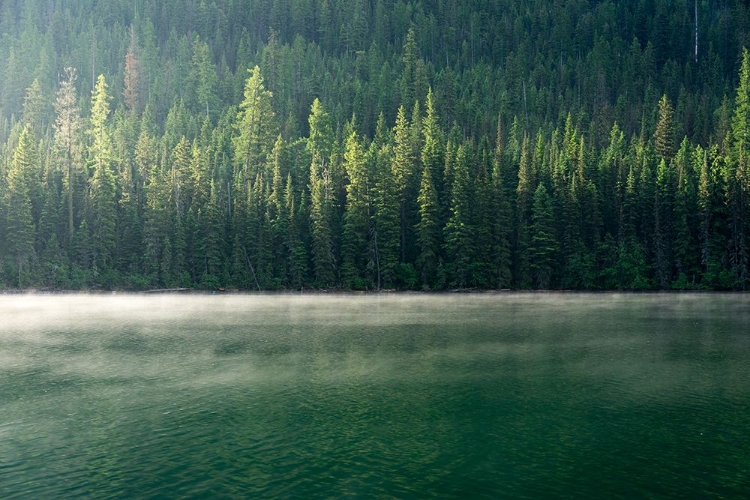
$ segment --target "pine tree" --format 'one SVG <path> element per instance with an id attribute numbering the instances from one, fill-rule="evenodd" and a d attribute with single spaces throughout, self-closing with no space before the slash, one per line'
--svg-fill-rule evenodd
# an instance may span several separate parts
<path id="1" fill-rule="evenodd" d="M 46 249 L 50 241 L 63 227 L 61 217 L 61 212 L 62 206 L 61 202 L 62 180 L 61 172 L 54 164 L 51 155 L 47 154 L 43 158 L 44 165 L 43 169 L 44 171 L 41 183 L 36 183 L 38 186 L 37 191 L 40 192 L 43 199 L 41 211 L 37 225 L 36 238 L 36 250 L 37 254 L 42 254 Z"/>
<path id="2" fill-rule="evenodd" d="M 363 288 L 366 284 L 361 273 L 367 266 L 367 241 L 370 230 L 371 209 L 369 187 L 369 179 L 366 162 L 365 151 L 358 138 L 356 132 L 352 131 L 347 139 L 344 156 L 344 167 L 349 181 L 346 187 L 346 210 L 344 215 L 343 238 L 343 256 L 342 271 L 343 277 L 349 287 L 355 289 Z"/>
<path id="3" fill-rule="evenodd" d="M 535 286 L 541 289 L 545 289 L 550 287 L 554 269 L 554 262 L 558 247 L 555 235 L 551 200 L 544 185 L 540 184 L 535 191 L 531 213 L 531 218 L 529 250 L 530 270 Z"/>
<path id="4" fill-rule="evenodd" d="M 674 159 L 676 170 L 676 187 L 674 199 L 673 221 L 674 225 L 673 242 L 673 250 L 674 266 L 678 275 L 679 287 L 685 287 L 688 280 L 691 286 L 695 284 L 695 274 L 698 263 L 698 258 L 695 245 L 693 231 L 696 225 L 693 215 L 698 212 L 696 204 L 695 187 L 693 183 L 693 176 L 692 149 L 685 137 Z"/>
<path id="5" fill-rule="evenodd" d="M 278 127 L 272 105 L 272 93 L 265 89 L 262 76 L 259 67 L 255 65 L 253 69 L 248 70 L 250 75 L 245 82 L 244 99 L 240 105 L 240 110 L 237 115 L 237 134 L 234 139 L 235 155 L 239 170 L 242 174 L 242 178 L 246 181 L 255 177 L 257 173 L 265 171 L 266 161 L 272 149 L 278 134 Z"/>
<path id="6" fill-rule="evenodd" d="M 409 229 L 409 216 L 408 212 L 410 188 L 412 184 L 415 166 L 415 152 L 412 145 L 412 138 L 409 123 L 406 117 L 405 107 L 400 106 L 396 122 L 393 132 L 394 136 L 394 152 L 392 168 L 396 192 L 399 202 L 400 228 L 400 257 L 402 263 L 406 262 L 407 252 L 407 233 Z"/>
<path id="7" fill-rule="evenodd" d="M 108 88 L 104 76 L 100 74 L 95 88 L 92 93 L 92 104 L 89 133 L 92 137 L 92 141 L 89 147 L 89 155 L 94 172 L 90 182 L 91 202 L 90 227 L 93 244 L 94 257 L 93 264 L 95 272 L 108 270 L 113 263 L 113 253 L 115 249 L 116 239 L 117 207 L 115 178 L 112 166 L 113 160 L 113 148 L 108 123 L 108 118 L 110 113 Z"/>
<path id="8" fill-rule="evenodd" d="M 215 66 L 213 63 L 209 45 L 197 36 L 192 46 L 193 54 L 189 78 L 189 81 L 193 89 L 195 97 L 196 109 L 205 112 L 205 117 L 210 118 L 212 113 L 216 114 L 216 110 L 218 103 L 218 98 L 215 93 L 217 85 L 218 79 Z"/>
<path id="9" fill-rule="evenodd" d="M 511 255 L 512 209 L 506 185 L 506 174 L 504 167 L 503 142 L 501 128 L 501 121 L 498 121 L 498 129 L 495 152 L 492 162 L 491 194 L 492 210 L 494 217 L 492 223 L 492 251 L 491 255 L 492 271 L 494 278 L 494 285 L 498 288 L 509 288 L 512 283 L 512 275 L 511 271 L 512 261 Z"/>
<path id="10" fill-rule="evenodd" d="M 656 130 L 654 134 L 654 143 L 656 152 L 669 163 L 674 153 L 674 136 L 675 132 L 674 117 L 674 111 L 665 93 L 659 102 L 658 119 Z"/>
<path id="11" fill-rule="evenodd" d="M 417 266 L 420 273 L 423 286 L 427 289 L 434 282 L 439 256 L 440 233 L 439 208 L 431 167 L 429 163 L 424 163 L 418 201 L 420 218 L 417 227 L 417 237 L 419 248 L 419 254 L 417 258 Z"/>
<path id="12" fill-rule="evenodd" d="M 672 242 L 673 220 L 674 190 L 674 182 L 672 170 L 663 157 L 657 170 L 654 204 L 654 239 L 655 267 L 658 283 L 661 288 L 666 288 L 670 285 L 672 278 Z"/>
<path id="13" fill-rule="evenodd" d="M 34 79 L 30 86 L 26 90 L 23 105 L 23 123 L 29 125 L 36 136 L 42 136 L 44 132 L 43 128 L 46 122 L 48 104 L 44 95 L 38 79 Z"/>
<path id="14" fill-rule="evenodd" d="M 123 88 L 123 94 L 124 104 L 130 113 L 137 114 L 141 113 L 141 89 L 142 85 L 141 68 L 141 61 L 139 57 L 140 50 L 138 44 L 138 38 L 132 25 L 130 26 L 130 43 L 125 58 L 125 62 Z"/>
<path id="15" fill-rule="evenodd" d="M 288 253 L 288 274 L 290 287 L 294 289 L 300 289 L 304 286 L 307 269 L 307 254 L 300 233 L 301 229 L 300 224 L 299 210 L 295 201 L 294 188 L 291 175 L 288 173 L 285 192 L 285 212 L 287 216 L 287 236 L 285 243 Z"/>
<path id="16" fill-rule="evenodd" d="M 12 258 L 17 272 L 19 289 L 24 286 L 24 279 L 27 273 L 27 266 L 34 257 L 34 244 L 35 228 L 32 214 L 31 191 L 34 187 L 34 176 L 39 167 L 35 141 L 31 130 L 27 125 L 22 131 L 13 154 L 13 158 L 7 174 L 7 186 L 5 194 L 5 226 L 7 251 Z"/>
<path id="17" fill-rule="evenodd" d="M 429 168 L 434 182 L 436 193 L 439 193 L 442 186 L 442 178 L 444 163 L 445 144 L 438 114 L 434 104 L 435 99 L 431 88 L 429 88 L 426 100 L 426 115 L 422 123 L 422 127 L 423 145 L 421 151 L 421 161 L 423 166 Z"/>
<path id="18" fill-rule="evenodd" d="M 334 284 L 336 272 L 336 257 L 334 251 L 333 219 L 334 201 L 334 184 L 332 180 L 331 171 L 333 163 L 334 138 L 329 116 L 318 99 L 314 99 L 309 118 L 310 133 L 306 146 L 311 158 L 309 174 L 310 211 L 311 256 L 315 280 L 320 287 L 328 287 Z"/>
<path id="19" fill-rule="evenodd" d="M 422 285 L 427 288 L 434 282 L 439 257 L 441 225 L 437 186 L 438 182 L 435 177 L 439 174 L 444 163 L 443 155 L 444 151 L 443 139 L 438 117 L 434 105 L 433 91 L 429 88 L 427 96 L 427 114 L 423 122 L 423 130 L 424 144 L 421 151 L 422 169 L 419 193 L 417 198 L 419 217 L 416 228 L 419 251 L 416 263 L 421 276 Z"/>
<path id="20" fill-rule="evenodd" d="M 199 214 L 201 252 L 203 259 L 201 266 L 201 287 L 209 289 L 219 287 L 221 283 L 220 279 L 224 273 L 223 267 L 225 260 L 224 256 L 225 236 L 225 225 L 222 220 L 220 199 L 220 195 L 213 180 L 210 187 L 210 196 L 204 212 Z"/>
<path id="21" fill-rule="evenodd" d="M 389 288 L 395 286 L 396 272 L 399 260 L 399 236 L 400 232 L 399 215 L 399 202 L 396 192 L 392 169 L 393 155 L 392 146 L 386 142 L 382 129 L 386 129 L 381 115 L 380 126 L 381 132 L 377 134 L 370 146 L 370 154 L 371 160 L 374 164 L 373 170 L 374 184 L 372 191 L 372 203 L 374 208 L 373 225 L 373 230 L 371 238 L 372 250 L 372 266 L 375 272 L 376 289 Z"/>
<path id="22" fill-rule="evenodd" d="M 320 159 L 314 156 L 311 168 L 310 188 L 311 196 L 311 206 L 310 215 L 312 242 L 312 259 L 316 283 L 321 287 L 329 287 L 334 284 L 336 271 L 336 262 L 333 245 L 332 220 L 333 201 L 332 196 L 332 187 L 328 167 L 319 168 Z"/>
<path id="23" fill-rule="evenodd" d="M 731 165 L 728 179 L 730 215 L 732 224 L 732 231 L 730 245 L 730 260 L 732 269 L 739 281 L 739 285 L 744 288 L 750 278 L 750 272 L 748 265 L 750 258 L 747 239 L 750 232 L 750 215 L 748 215 L 748 192 L 750 192 L 750 53 L 744 48 L 739 77 L 739 83 L 736 92 L 731 134 L 732 140 Z"/>
<path id="24" fill-rule="evenodd" d="M 471 199 L 469 171 L 470 151 L 467 144 L 462 144 L 457 151 L 455 166 L 453 174 L 453 184 L 451 192 L 451 215 L 447 222 L 444 230 L 445 234 L 446 253 L 452 270 L 453 284 L 460 288 L 469 286 L 470 268 L 474 258 L 473 237 L 473 229 L 470 218 L 470 207 Z"/>
<path id="25" fill-rule="evenodd" d="M 279 136 L 272 151 L 273 165 L 273 175 L 270 188 L 269 198 L 267 202 L 268 219 L 271 226 L 271 246 L 273 250 L 273 274 L 275 287 L 279 287 L 287 280 L 287 269 L 290 249 L 286 244 L 289 233 L 287 226 L 289 222 L 289 217 L 286 212 L 285 186 L 282 169 L 285 162 L 285 152 L 286 146 L 281 136 Z"/>
<path id="26" fill-rule="evenodd" d="M 415 31 L 411 27 L 407 33 L 404 43 L 401 61 L 402 63 L 402 69 L 400 83 L 401 107 L 411 107 L 417 98 L 415 86 L 417 67 L 417 62 L 419 57 Z"/>
<path id="27" fill-rule="evenodd" d="M 532 166 L 528 135 L 523 138 L 520 161 L 518 173 L 518 183 L 516 191 L 516 227 L 517 233 L 516 238 L 515 277 L 518 288 L 528 288 L 531 284 L 529 261 L 530 259 L 528 251 L 530 243 L 529 228 L 531 221 L 532 198 L 536 186 L 535 173 Z"/>
<path id="28" fill-rule="evenodd" d="M 77 98 L 75 89 L 76 73 L 75 69 L 69 67 L 65 69 L 66 78 L 61 82 L 55 103 L 55 110 L 57 115 L 54 125 L 54 142 L 55 150 L 64 173 L 64 183 L 68 224 L 68 243 L 72 242 L 75 227 L 74 206 L 76 179 L 76 174 L 80 169 L 81 138 L 80 133 L 82 126 L 82 121 L 77 103 Z"/>

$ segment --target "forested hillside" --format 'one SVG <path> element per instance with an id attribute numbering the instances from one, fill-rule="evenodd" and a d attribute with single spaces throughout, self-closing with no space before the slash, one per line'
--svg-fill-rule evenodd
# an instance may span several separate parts
<path id="1" fill-rule="evenodd" d="M 0 0 L 0 287 L 69 289 L 228 288 L 259 290 L 338 288 L 342 289 L 553 288 L 578 289 L 744 289 L 750 286 L 750 55 L 750 6 L 743 0 L 211 0 Z"/>

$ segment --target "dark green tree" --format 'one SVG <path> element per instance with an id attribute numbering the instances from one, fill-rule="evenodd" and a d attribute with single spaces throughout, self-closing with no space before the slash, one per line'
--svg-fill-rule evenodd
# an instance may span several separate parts
<path id="1" fill-rule="evenodd" d="M 529 267 L 535 288 L 545 289 L 551 286 L 554 271 L 555 255 L 559 249 L 555 235 L 554 222 L 551 199 L 544 185 L 540 183 L 534 194 L 531 212 L 531 220 L 529 246 Z"/>
<path id="2" fill-rule="evenodd" d="M 455 287 L 463 288 L 469 285 L 471 265 L 474 259 L 473 232 L 470 215 L 470 207 L 472 194 L 470 188 L 469 165 L 471 161 L 470 156 L 471 152 L 468 144 L 463 144 L 458 148 L 453 175 L 453 183 L 451 193 L 451 214 L 444 229 L 445 237 L 446 252 L 451 268 L 452 282 Z"/>

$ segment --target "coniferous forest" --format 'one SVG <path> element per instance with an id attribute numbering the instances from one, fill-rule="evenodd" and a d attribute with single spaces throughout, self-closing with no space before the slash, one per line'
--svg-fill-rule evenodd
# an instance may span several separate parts
<path id="1" fill-rule="evenodd" d="M 65 289 L 235 288 L 244 290 L 319 289 L 692 289 L 735 290 L 750 287 L 750 55 L 750 6 L 742 0 L 163 0 L 6 0 L 0 4 L 0 288 Z"/>

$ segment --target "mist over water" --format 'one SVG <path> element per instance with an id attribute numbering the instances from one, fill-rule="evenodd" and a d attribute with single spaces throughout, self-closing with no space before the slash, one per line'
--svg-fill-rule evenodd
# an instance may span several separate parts
<path id="1" fill-rule="evenodd" d="M 0 296 L 0 498 L 320 498 L 343 497 L 529 498 L 740 497 L 750 490 L 750 302 L 745 295 L 699 294 L 542 294 L 315 296 L 144 296 Z"/>

